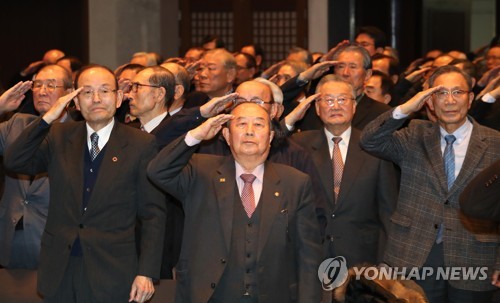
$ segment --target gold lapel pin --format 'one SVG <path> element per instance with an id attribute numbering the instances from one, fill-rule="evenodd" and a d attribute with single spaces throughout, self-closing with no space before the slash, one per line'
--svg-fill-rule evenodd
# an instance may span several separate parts
<path id="1" fill-rule="evenodd" d="M 224 183 L 226 181 L 225 178 L 220 178 L 220 183 Z"/>
<path id="2" fill-rule="evenodd" d="M 274 194 L 277 198 L 278 196 L 279 198 L 280 194 L 279 192 L 275 192 Z"/>
<path id="3" fill-rule="evenodd" d="M 118 160 L 118 158 L 117 157 L 113 157 L 112 160 L 113 162 L 117 162 Z"/>

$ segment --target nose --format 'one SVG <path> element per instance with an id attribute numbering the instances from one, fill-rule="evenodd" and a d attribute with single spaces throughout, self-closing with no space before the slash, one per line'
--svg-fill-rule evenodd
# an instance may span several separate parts
<path id="1" fill-rule="evenodd" d="M 254 134 L 254 127 L 252 123 L 249 123 L 247 126 L 245 134 L 247 136 L 253 136 Z"/>
<path id="2" fill-rule="evenodd" d="M 92 101 L 95 103 L 100 103 L 101 101 L 101 99 L 99 95 L 98 91 L 93 91 L 92 94 Z"/>

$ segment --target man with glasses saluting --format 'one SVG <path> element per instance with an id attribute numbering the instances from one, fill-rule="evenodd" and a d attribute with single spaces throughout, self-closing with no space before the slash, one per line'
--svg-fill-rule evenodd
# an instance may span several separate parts
<path id="1" fill-rule="evenodd" d="M 49 204 L 49 185 L 47 175 L 43 173 L 35 176 L 22 175 L 7 171 L 5 178 L 5 186 L 0 205 L 0 261 L 0 265 L 13 269 L 36 269 L 38 265 L 41 239 L 46 220 Z M 40 115 L 44 115 L 56 101 L 60 97 L 70 92 L 72 88 L 72 81 L 71 74 L 58 65 L 46 65 L 35 76 L 33 81 L 20 82 L 4 93 L 0 98 L 0 114 L 12 112 L 18 108 L 26 93 L 31 88 L 33 92 L 33 104 L 36 110 Z M 37 118 L 33 115 L 17 113 L 7 121 L 0 124 L 0 155 L 3 155 L 6 150 L 30 122 Z M 56 122 L 62 122 L 74 119 L 65 109 L 58 118 Z"/>
<path id="2" fill-rule="evenodd" d="M 435 274 L 416 281 L 424 290 L 430 302 L 491 302 L 494 289 L 500 285 L 499 276 L 500 272 L 499 237 L 496 229 L 490 230 L 460 215 L 459 197 L 465 186 L 480 172 L 500 157 L 500 136 L 498 132 L 480 125 L 466 115 L 474 97 L 471 91 L 471 78 L 455 66 L 444 66 L 437 69 L 428 80 L 430 88 L 417 94 L 411 99 L 394 110 L 383 114 L 366 126 L 362 135 L 361 146 L 372 154 L 395 162 L 401 169 L 401 185 L 396 212 L 392 215 L 388 241 L 383 262 L 398 268 L 432 268 Z M 451 276 L 455 279 L 436 278 L 437 269 L 446 267 L 476 271 L 480 268 L 487 268 L 487 276 L 466 279 L 463 274 Z M 435 112 L 437 122 L 414 120 L 405 128 L 398 130 L 409 115 L 420 110 L 425 103 Z"/>
<path id="3" fill-rule="evenodd" d="M 5 156 L 7 168 L 27 174 L 47 172 L 51 181 L 51 196 L 47 221 L 42 240 L 38 278 L 38 290 L 45 298 L 45 302 L 144 302 L 152 297 L 154 290 L 152 278 L 158 278 L 162 252 L 161 245 L 164 235 L 165 205 L 161 194 L 146 178 L 146 165 L 156 154 L 155 139 L 143 132 L 115 122 L 113 116 L 122 99 L 114 73 L 102 66 L 89 66 L 82 69 L 76 77 L 77 90 L 61 98 L 40 118 L 33 121 L 10 147 Z M 73 98 L 86 121 L 61 124 L 53 123 L 61 114 L 66 106 Z M 137 218 L 142 224 L 140 250 L 141 255 L 137 255 L 134 230 Z"/>

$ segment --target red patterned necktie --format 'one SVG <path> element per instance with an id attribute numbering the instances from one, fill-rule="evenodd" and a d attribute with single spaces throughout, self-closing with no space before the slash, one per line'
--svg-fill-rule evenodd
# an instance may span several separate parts
<path id="1" fill-rule="evenodd" d="M 255 199 L 252 184 L 256 178 L 257 177 L 252 174 L 243 174 L 239 177 L 244 181 L 244 186 L 241 194 L 241 198 L 243 205 L 249 219 L 252 215 L 255 209 Z"/>
<path id="2" fill-rule="evenodd" d="M 335 137 L 331 139 L 334 141 L 334 145 L 332 153 L 333 173 L 335 201 L 337 201 L 338 195 L 340 191 L 340 188 L 344 165 L 338 143 L 343 139 L 340 137 Z"/>

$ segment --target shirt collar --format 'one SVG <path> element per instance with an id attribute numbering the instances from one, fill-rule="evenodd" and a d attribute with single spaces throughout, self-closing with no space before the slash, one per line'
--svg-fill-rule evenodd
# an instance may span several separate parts
<path id="1" fill-rule="evenodd" d="M 263 182 L 264 170 L 264 163 L 263 163 L 259 165 L 251 172 L 246 172 L 240 164 L 236 161 L 235 162 L 236 174 L 236 178 L 239 178 L 241 174 L 250 173 L 256 176 L 256 179 L 260 181 L 261 182 Z"/>
<path id="2" fill-rule="evenodd" d="M 331 133 L 325 128 L 324 129 L 325 134 L 327 138 L 328 142 L 332 142 L 332 138 L 335 137 L 341 137 L 342 139 L 339 144 L 343 144 L 348 145 L 349 143 L 350 138 L 351 136 L 352 128 L 351 126 L 343 132 L 340 136 L 335 136 Z"/>
<path id="3" fill-rule="evenodd" d="M 99 135 L 98 145 L 101 150 L 108 141 L 110 137 L 111 132 L 114 126 L 115 122 L 114 117 L 107 125 L 98 131 L 97 130 L 98 137 Z M 89 125 L 90 124 L 86 123 L 87 135 L 87 142 L 90 149 L 91 145 L 91 140 L 90 138 L 91 134 L 95 132 Z"/>
<path id="4" fill-rule="evenodd" d="M 162 121 L 166 116 L 168 113 L 166 110 L 165 112 L 159 115 L 152 119 L 147 123 L 143 125 L 144 130 L 149 133 L 157 127 Z"/>
<path id="5" fill-rule="evenodd" d="M 472 124 L 469 120 L 470 119 L 466 119 L 465 123 L 464 123 L 456 130 L 451 134 L 450 134 L 440 126 L 440 130 L 441 138 L 443 138 L 447 135 L 454 135 L 457 143 L 461 143 L 472 130 L 473 125 Z"/>

